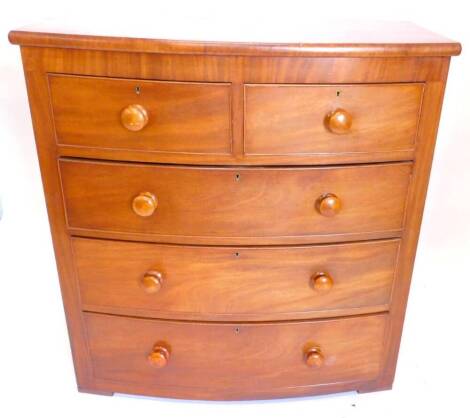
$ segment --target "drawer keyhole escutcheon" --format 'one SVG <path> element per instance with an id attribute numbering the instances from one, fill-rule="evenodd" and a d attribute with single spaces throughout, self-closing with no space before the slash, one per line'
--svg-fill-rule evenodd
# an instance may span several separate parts
<path id="1" fill-rule="evenodd" d="M 332 288 L 334 283 L 332 278 L 328 273 L 324 272 L 319 272 L 315 274 L 314 274 L 311 279 L 311 285 L 313 288 L 315 290 L 322 293 L 326 293 L 330 291 Z"/>
<path id="2" fill-rule="evenodd" d="M 318 368 L 324 365 L 324 357 L 321 350 L 319 346 L 314 346 L 310 348 L 305 352 L 305 362 L 309 367 L 314 368 Z"/>
<path id="3" fill-rule="evenodd" d="M 155 211 L 158 205 L 158 201 L 155 195 L 149 192 L 141 192 L 138 196 L 134 197 L 132 204 L 132 209 L 138 216 L 145 217 L 151 216 Z"/>
<path id="4" fill-rule="evenodd" d="M 238 181 L 236 182 L 240 181 L 241 177 L 241 176 L 238 172 L 235 176 L 235 181 Z"/>
<path id="5" fill-rule="evenodd" d="M 350 132 L 352 125 L 353 120 L 351 114 L 343 108 L 338 108 L 328 114 L 325 119 L 325 123 L 329 131 L 335 134 L 346 134 Z M 339 92 L 337 92 L 337 96 L 339 96 Z"/>
<path id="6" fill-rule="evenodd" d="M 342 205 L 341 201 L 338 196 L 332 193 L 326 193 L 319 197 L 316 202 L 316 208 L 319 213 L 323 216 L 328 217 L 332 217 L 336 215 L 341 211 Z"/>
<path id="7" fill-rule="evenodd" d="M 121 123 L 127 130 L 136 132 L 142 130 L 147 124 L 149 120 L 148 113 L 146 109 L 142 105 L 138 104 L 131 104 L 123 109 L 120 116 L 121 120 Z"/>
<path id="8" fill-rule="evenodd" d="M 156 368 L 161 368 L 165 367 L 168 363 L 170 358 L 170 354 L 169 349 L 159 344 L 156 344 L 151 352 L 147 357 L 148 360 L 151 365 Z"/>
<path id="9" fill-rule="evenodd" d="M 140 284 L 144 291 L 149 294 L 153 294 L 158 292 L 161 288 L 163 279 L 162 273 L 158 271 L 154 270 L 149 270 L 144 274 L 140 280 Z"/>

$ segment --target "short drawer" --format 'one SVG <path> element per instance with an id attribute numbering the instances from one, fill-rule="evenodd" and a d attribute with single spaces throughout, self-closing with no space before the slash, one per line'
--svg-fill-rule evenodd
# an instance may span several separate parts
<path id="1" fill-rule="evenodd" d="M 208 247 L 152 244 L 73 238 L 72 241 L 83 309 L 92 311 L 161 318 L 211 321 L 220 320 L 272 320 L 299 319 L 368 313 L 388 310 L 399 244 L 399 240 L 393 240 L 346 244 L 290 247 Z"/>
<path id="2" fill-rule="evenodd" d="M 420 112 L 423 83 L 405 84 L 307 85 L 246 85 L 245 90 L 245 132 L 244 145 L 245 153 L 249 155 L 289 155 L 293 157 L 304 157 L 308 155 L 322 155 L 329 158 L 344 155 L 357 156 L 361 161 L 394 158 L 400 158 L 401 153 L 414 150 Z"/>
<path id="3" fill-rule="evenodd" d="M 376 237 L 381 234 L 398 235 L 401 230 L 411 168 L 411 163 L 315 168 L 209 168 L 96 162 L 72 160 L 60 160 L 60 167 L 68 224 L 69 228 L 89 231 L 139 234 L 136 239 L 150 238 L 174 242 L 202 243 L 264 243 L 300 241 L 317 241 Z"/>
<path id="4" fill-rule="evenodd" d="M 231 154 L 231 89 L 229 83 L 206 83 L 172 82 L 107 78 L 61 75 L 49 75 L 50 92 L 57 142 L 62 145 L 123 150 L 145 151 L 157 153 L 198 154 Z"/>
<path id="5" fill-rule="evenodd" d="M 310 387 L 334 383 L 371 380 L 379 376 L 384 344 L 384 333 L 388 319 L 386 314 L 329 320 L 252 324 L 220 323 L 191 323 L 141 319 L 85 313 L 89 350 L 92 360 L 94 377 L 101 383 L 117 383 L 127 391 L 138 391 L 144 387 L 147 394 L 179 397 L 184 395 L 194 398 L 251 398 L 269 395 L 281 396 L 288 394 L 295 388 Z"/>

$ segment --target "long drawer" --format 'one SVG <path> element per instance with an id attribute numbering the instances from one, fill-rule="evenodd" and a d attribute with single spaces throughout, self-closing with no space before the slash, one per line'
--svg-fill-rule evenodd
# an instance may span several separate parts
<path id="1" fill-rule="evenodd" d="M 320 242 L 374 238 L 385 235 L 398 236 L 401 232 L 412 163 L 296 168 L 225 168 L 112 163 L 77 160 L 61 160 L 59 164 L 69 228 L 82 231 L 136 234 L 138 240 L 149 238 L 169 242 L 207 243 L 262 244 L 300 242 Z"/>
<path id="2" fill-rule="evenodd" d="M 152 244 L 73 238 L 72 242 L 79 283 L 82 305 L 85 310 L 160 318 L 214 321 L 219 320 L 270 320 L 303 319 L 384 311 L 388 309 L 394 276 L 399 240 L 377 241 L 347 244 L 287 247 L 208 247 Z"/>
<path id="3" fill-rule="evenodd" d="M 379 376 L 384 346 L 384 334 L 388 320 L 385 314 L 330 320 L 252 324 L 220 323 L 190 323 L 174 321 L 160 321 L 85 313 L 84 317 L 87 328 L 89 351 L 92 359 L 94 376 L 99 384 L 106 382 L 107 387 L 124 386 L 126 391 L 177 397 L 206 398 L 250 398 L 288 395 L 294 390 L 342 382 L 369 381 Z"/>

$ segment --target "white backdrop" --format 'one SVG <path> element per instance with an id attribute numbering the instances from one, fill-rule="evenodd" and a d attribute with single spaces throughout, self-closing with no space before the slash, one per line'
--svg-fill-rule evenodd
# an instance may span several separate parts
<path id="1" fill-rule="evenodd" d="M 332 2 L 290 1 L 172 1 L 170 6 L 157 0 L 132 2 L 85 0 L 69 2 L 51 0 L 31 1 L 16 0 L 3 5 L 0 17 L 0 196 L 3 202 L 3 217 L 0 226 L 0 416 L 13 417 L 37 414 L 65 414 L 69 417 L 98 416 L 128 417 L 158 414 L 167 418 L 188 415 L 195 417 L 230 417 L 267 415 L 274 417 L 294 416 L 348 417 L 396 417 L 406 415 L 445 414 L 450 417 L 468 417 L 470 408 L 466 398 L 470 373 L 469 313 L 470 269 L 470 105 L 470 63 L 465 47 L 470 44 L 469 14 L 461 0 L 448 0 L 444 2 L 399 0 L 393 2 L 336 0 Z M 131 19 L 137 23 L 145 15 L 147 20 L 161 11 L 209 16 L 222 22 L 228 19 L 242 20 L 246 15 L 278 21 L 281 26 L 284 19 L 311 21 L 338 19 L 408 20 L 461 42 L 463 46 L 463 55 L 454 59 L 451 66 L 409 304 L 395 385 L 392 391 L 358 395 L 354 393 L 284 400 L 249 402 L 196 402 L 132 397 L 121 395 L 113 397 L 80 394 L 76 391 L 71 358 L 38 166 L 18 47 L 7 44 L 7 32 L 11 29 L 52 17 L 63 16 L 85 19 L 92 15 L 94 20 Z"/>

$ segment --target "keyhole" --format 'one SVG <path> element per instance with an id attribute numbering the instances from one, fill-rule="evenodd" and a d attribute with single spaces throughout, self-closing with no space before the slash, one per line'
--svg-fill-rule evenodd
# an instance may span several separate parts
<path id="1" fill-rule="evenodd" d="M 240 177 L 241 177 L 239 173 L 238 172 L 235 176 L 235 180 L 238 181 L 240 181 Z"/>
<path id="2" fill-rule="evenodd" d="M 238 334 L 240 333 L 240 328 L 238 327 L 235 328 L 235 333 Z"/>
<path id="3" fill-rule="evenodd" d="M 239 251 L 238 253 L 237 251 L 235 254 L 235 257 L 239 257 L 240 255 Z"/>
<path id="4" fill-rule="evenodd" d="M 141 92 L 141 88 L 140 86 L 136 86 L 135 88 L 135 92 L 138 96 Z"/>
<path id="5" fill-rule="evenodd" d="M 336 96 L 339 97 L 341 93 L 340 91 L 336 91 Z"/>

